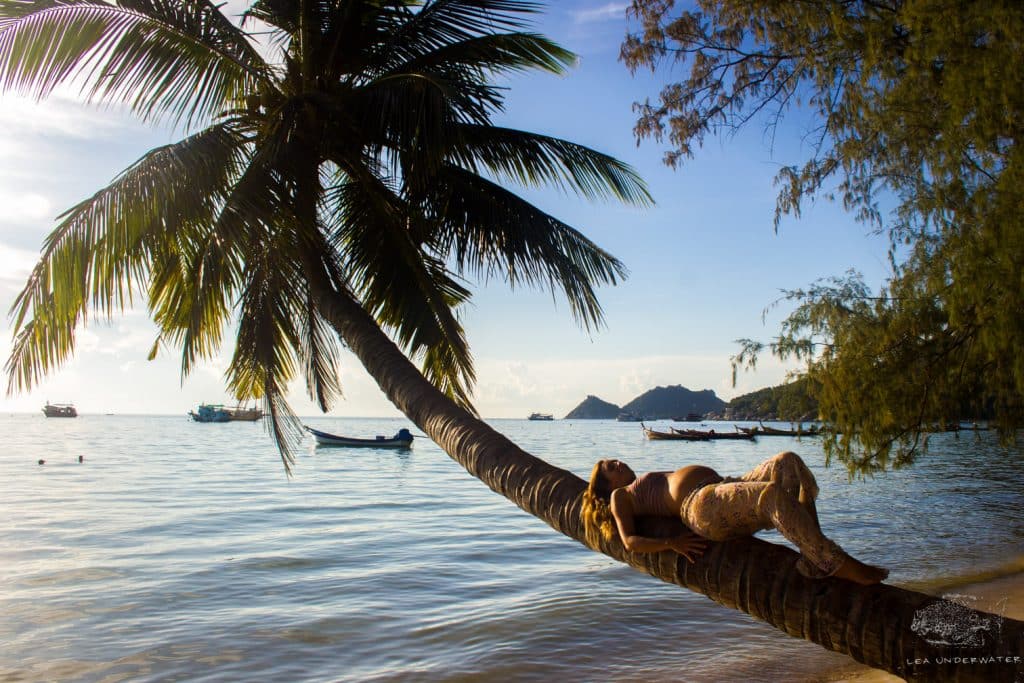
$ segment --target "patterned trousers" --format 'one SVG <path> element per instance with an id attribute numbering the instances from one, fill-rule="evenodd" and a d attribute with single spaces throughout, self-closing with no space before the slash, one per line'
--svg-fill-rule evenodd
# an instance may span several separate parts
<path id="1" fill-rule="evenodd" d="M 774 528 L 799 548 L 802 555 L 796 566 L 802 575 L 817 578 L 834 574 L 848 557 L 838 545 L 823 535 L 812 512 L 818 488 L 813 475 L 799 456 L 791 452 L 781 452 L 741 477 L 727 477 L 720 482 L 700 486 L 684 500 L 680 510 L 681 519 L 696 533 L 715 542 L 751 535 L 760 530 Z"/>

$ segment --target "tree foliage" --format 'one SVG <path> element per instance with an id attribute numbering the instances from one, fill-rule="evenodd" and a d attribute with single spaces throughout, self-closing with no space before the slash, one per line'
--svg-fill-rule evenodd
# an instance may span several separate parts
<path id="1" fill-rule="evenodd" d="M 749 364 L 763 350 L 804 361 L 824 418 L 837 430 L 828 445 L 843 461 L 860 470 L 910 463 L 918 449 L 920 433 L 932 425 L 991 412 L 1007 440 L 1024 421 L 1024 341 L 1022 211 L 1024 207 L 1024 160 L 1016 142 L 1024 120 L 1024 5 L 1014 2 L 965 2 L 942 0 L 811 0 L 804 2 L 701 0 L 693 10 L 678 10 L 672 0 L 633 0 L 630 13 L 639 26 L 622 45 L 622 58 L 632 70 L 682 65 L 686 79 L 665 86 L 656 101 L 637 104 L 636 136 L 667 142 L 666 162 L 675 165 L 690 157 L 707 136 L 735 130 L 755 120 L 772 129 L 795 110 L 811 110 L 816 124 L 809 133 L 811 154 L 801 164 L 783 168 L 777 177 L 776 228 L 783 215 L 799 216 L 802 204 L 817 195 L 837 199 L 859 219 L 890 236 L 893 276 L 875 292 L 854 272 L 786 294 L 798 306 L 768 345 L 744 339 L 736 364 Z M 880 209 L 882 202 L 896 205 L 890 212 Z"/>
<path id="2" fill-rule="evenodd" d="M 555 185 L 589 199 L 612 199 L 645 205 L 651 198 L 633 169 L 605 154 L 562 140 L 493 125 L 505 102 L 496 78 L 517 71 L 565 72 L 576 56 L 544 37 L 525 30 L 536 4 L 512 0 L 256 0 L 239 27 L 209 0 L 0 0 L 0 86 L 44 99 L 60 85 L 80 86 L 85 102 L 126 106 L 148 121 L 181 125 L 193 131 L 178 142 L 150 151 L 104 188 L 64 213 L 12 310 L 16 337 L 7 368 L 10 392 L 30 388 L 74 353 L 75 331 L 91 314 L 109 316 L 142 298 L 161 331 L 151 356 L 163 345 L 181 349 L 183 375 L 220 348 L 227 324 L 237 321 L 237 337 L 225 380 L 240 400 L 263 398 L 284 459 L 302 430 L 285 401 L 290 382 L 304 377 L 309 395 L 325 412 L 339 396 L 338 337 L 324 312 L 332 300 L 352 303 L 371 315 L 446 396 L 470 410 L 475 371 L 458 311 L 471 299 L 470 279 L 498 278 L 563 293 L 578 321 L 586 327 L 603 322 L 595 287 L 624 278 L 624 265 L 576 230 L 521 198 L 506 186 Z"/>

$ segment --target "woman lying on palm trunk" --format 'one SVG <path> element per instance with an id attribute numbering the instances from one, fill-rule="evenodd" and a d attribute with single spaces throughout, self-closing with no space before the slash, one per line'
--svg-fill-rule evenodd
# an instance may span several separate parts
<path id="1" fill-rule="evenodd" d="M 741 477 L 722 477 L 710 467 L 695 465 L 687 466 L 673 472 L 649 472 L 638 477 L 626 464 L 616 460 L 601 460 L 594 467 L 588 488 L 584 494 L 583 519 L 591 542 L 596 543 L 599 535 L 610 541 L 617 531 L 627 550 L 641 553 L 674 550 L 692 561 L 704 551 L 708 540 L 721 541 L 750 535 L 760 530 L 774 528 L 799 548 L 802 555 L 796 566 L 801 574 L 810 578 L 837 577 L 868 585 L 878 583 L 888 576 L 888 570 L 865 564 L 848 555 L 821 532 L 814 501 L 819 490 L 813 475 L 799 456 L 792 452 L 781 452 Z M 678 518 L 692 531 L 668 539 L 636 535 L 635 520 L 639 515 Z"/>

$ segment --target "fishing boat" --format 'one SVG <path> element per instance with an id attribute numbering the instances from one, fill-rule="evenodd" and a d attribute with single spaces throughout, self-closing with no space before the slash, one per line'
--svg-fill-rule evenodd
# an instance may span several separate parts
<path id="1" fill-rule="evenodd" d="M 736 426 L 740 432 L 762 436 L 787 436 L 791 437 L 816 436 L 820 434 L 820 429 L 813 426 L 805 430 L 799 428 L 795 430 L 787 430 L 769 427 L 759 422 L 759 427 L 748 428 Z"/>
<path id="2" fill-rule="evenodd" d="M 651 440 L 674 440 L 697 441 L 707 441 L 711 440 L 709 437 L 683 433 L 675 431 L 671 432 L 662 432 L 650 429 L 641 424 L 642 428 L 647 438 Z"/>
<path id="3" fill-rule="evenodd" d="M 406 429 L 401 429 L 391 438 L 379 435 L 372 439 L 352 438 L 328 433 L 305 426 L 306 430 L 312 434 L 320 446 L 352 447 L 387 448 L 409 448 L 412 444 L 414 436 Z"/>
<path id="4" fill-rule="evenodd" d="M 535 421 L 553 421 L 553 415 L 549 414 L 535 413 L 531 414 L 528 418 L 528 420 Z"/>
<path id="5" fill-rule="evenodd" d="M 753 433 L 747 433 L 739 431 L 733 432 L 717 432 L 714 430 L 703 431 L 690 429 L 682 430 L 669 427 L 672 432 L 680 434 L 686 434 L 700 436 L 704 436 L 711 440 L 754 440 L 757 436 Z"/>
<path id="6" fill-rule="evenodd" d="M 189 410 L 189 414 L 194 421 L 202 423 L 221 423 L 231 421 L 231 414 L 229 410 L 218 404 L 201 404 L 195 412 Z"/>
<path id="7" fill-rule="evenodd" d="M 229 415 L 229 421 L 255 421 L 261 419 L 264 415 L 262 409 L 255 407 L 247 408 L 240 405 L 232 408 L 225 408 Z"/>
<path id="8" fill-rule="evenodd" d="M 42 410 L 46 417 L 56 417 L 73 418 L 78 416 L 77 410 L 75 409 L 74 405 L 69 403 L 65 404 L 50 404 L 48 401 Z"/>

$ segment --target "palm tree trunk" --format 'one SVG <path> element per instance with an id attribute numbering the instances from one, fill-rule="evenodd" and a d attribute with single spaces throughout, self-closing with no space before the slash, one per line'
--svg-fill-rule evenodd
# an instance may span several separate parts
<path id="1" fill-rule="evenodd" d="M 864 587 L 838 579 L 808 580 L 795 571 L 797 552 L 752 537 L 713 545 L 698 561 L 692 564 L 676 553 L 635 554 L 625 551 L 618 539 L 594 549 L 663 580 L 694 590 L 725 606 L 737 609 L 764 621 L 794 637 L 802 638 L 910 680 L 1024 681 L 1024 622 L 1002 618 L 927 595 L 886 585 Z M 356 301 L 346 294 L 322 286 L 315 292 L 321 312 L 395 405 L 468 472 L 494 490 L 565 535 L 587 545 L 579 512 L 586 481 L 530 455 L 455 403 L 429 383 Z"/>

